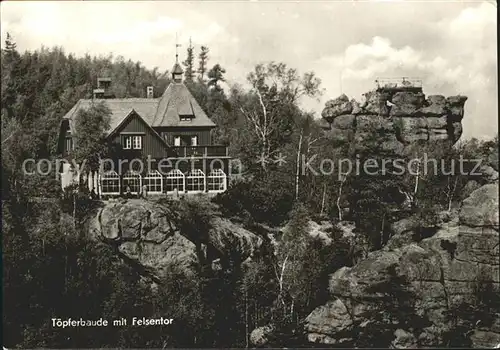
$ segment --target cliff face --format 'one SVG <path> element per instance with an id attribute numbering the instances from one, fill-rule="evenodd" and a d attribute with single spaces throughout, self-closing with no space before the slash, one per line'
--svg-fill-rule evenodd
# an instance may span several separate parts
<path id="1" fill-rule="evenodd" d="M 145 274 L 157 280 L 164 276 L 169 266 L 174 264 L 186 272 L 194 271 L 201 260 L 212 264 L 213 268 L 218 268 L 219 264 L 231 255 L 237 255 L 243 262 L 262 246 L 262 238 L 246 230 L 227 219 L 216 217 L 212 219 L 209 229 L 198 237 L 194 237 L 181 231 L 178 226 L 179 213 L 168 207 L 149 201 L 135 200 L 107 202 L 90 221 L 89 230 L 91 237 L 101 240 L 115 247 L 120 255 L 129 263 L 135 266 Z"/>
<path id="2" fill-rule="evenodd" d="M 477 189 L 463 203 L 457 217 L 441 224 L 441 228 L 432 236 L 417 242 L 391 242 L 382 250 L 370 253 L 367 258 L 351 268 L 345 267 L 335 272 L 330 278 L 329 290 L 331 294 L 331 301 L 315 310 L 307 317 L 305 328 L 309 342 L 328 344 L 352 344 L 355 333 L 360 338 L 376 317 L 393 308 L 401 308 L 402 301 L 392 295 L 388 286 L 395 281 L 406 281 L 411 298 L 411 310 L 406 310 L 405 317 L 409 319 L 411 313 L 426 321 L 420 330 L 415 321 L 395 325 L 387 321 L 386 327 L 393 330 L 392 345 L 399 348 L 422 346 L 437 346 L 443 343 L 443 334 L 453 326 L 447 313 L 468 303 L 472 304 L 480 282 L 491 285 L 497 292 L 500 287 L 499 248 L 498 180 Z M 500 342 L 500 314 L 492 314 L 492 323 L 484 318 L 474 326 L 471 337 L 474 347 L 492 347 Z M 396 285 L 396 289 L 403 287 Z"/>
<path id="3" fill-rule="evenodd" d="M 467 97 L 463 96 L 454 96 L 446 97 L 439 95 L 433 95 L 426 97 L 423 92 L 414 90 L 404 91 L 378 89 L 364 94 L 365 101 L 360 103 L 353 99 L 351 100 L 344 94 L 337 98 L 327 102 L 322 114 L 326 136 L 337 143 L 342 144 L 353 141 L 360 145 L 362 141 L 370 138 L 370 134 L 377 133 L 384 135 L 380 140 L 382 149 L 397 153 L 403 153 L 406 146 L 418 141 L 441 141 L 455 143 L 460 137 L 462 133 L 462 126 L 461 122 L 464 112 L 464 107 Z"/>

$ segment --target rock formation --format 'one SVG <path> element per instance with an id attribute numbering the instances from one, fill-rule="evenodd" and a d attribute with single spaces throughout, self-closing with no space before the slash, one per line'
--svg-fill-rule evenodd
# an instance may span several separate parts
<path id="1" fill-rule="evenodd" d="M 378 132 L 384 135 L 380 142 L 385 150 L 400 154 L 404 152 L 405 147 L 417 141 L 434 141 L 455 143 L 460 137 L 462 133 L 462 122 L 464 107 L 467 97 L 463 96 L 451 96 L 446 98 L 440 95 L 431 95 L 426 98 L 421 89 L 402 89 L 378 89 L 364 94 L 365 100 L 362 104 L 350 99 L 344 94 L 337 98 L 327 102 L 322 113 L 323 119 L 320 124 L 325 130 L 326 136 L 339 145 L 354 141 L 358 147 L 371 133 Z"/>
<path id="2" fill-rule="evenodd" d="M 243 262 L 262 246 L 262 238 L 224 218 L 214 217 L 204 237 L 194 238 L 180 231 L 178 227 L 178 212 L 170 208 L 151 201 L 139 200 L 107 202 L 90 221 L 89 230 L 92 237 L 103 241 L 116 247 L 117 251 L 127 262 L 134 265 L 157 281 L 164 275 L 166 270 L 172 263 L 186 272 L 192 271 L 202 258 L 209 263 L 219 259 L 225 259 L 230 254 L 237 254 Z"/>
<path id="3" fill-rule="evenodd" d="M 379 287 L 397 280 L 407 281 L 409 291 L 413 296 L 412 312 L 428 322 L 420 330 L 416 324 L 410 327 L 402 324 L 386 326 L 395 328 L 392 337 L 392 346 L 401 348 L 418 346 L 429 347 L 443 345 L 443 334 L 453 326 L 446 316 L 447 312 L 464 303 L 472 302 L 479 282 L 491 284 L 497 291 L 500 286 L 498 190 L 498 180 L 477 189 L 463 202 L 457 217 L 441 224 L 439 230 L 433 235 L 418 242 L 412 241 L 408 238 L 391 242 L 383 250 L 371 252 L 366 259 L 351 267 L 344 267 L 331 275 L 329 287 L 332 300 L 316 309 L 307 317 L 305 328 L 308 340 L 313 343 L 332 344 L 352 344 L 354 334 L 358 334 L 371 324 L 374 316 L 382 313 L 392 306 L 387 303 L 387 290 Z M 479 322 L 471 332 L 474 347 L 492 347 L 500 342 L 500 315 L 491 315 L 494 321 L 491 325 Z M 405 218 L 406 222 L 395 223 L 395 230 L 400 236 L 412 231 L 413 223 Z M 401 307 L 397 304 L 392 307 Z"/>

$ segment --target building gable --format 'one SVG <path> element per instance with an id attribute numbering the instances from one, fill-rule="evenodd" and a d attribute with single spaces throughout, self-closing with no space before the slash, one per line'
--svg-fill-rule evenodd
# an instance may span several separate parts
<path id="1" fill-rule="evenodd" d="M 145 156 L 149 155 L 153 158 L 159 158 L 171 156 L 167 144 L 157 132 L 152 128 L 148 124 L 133 108 L 128 114 L 116 127 L 109 135 L 108 138 L 112 143 L 123 145 L 123 137 L 131 135 L 143 136 L 141 153 Z"/>

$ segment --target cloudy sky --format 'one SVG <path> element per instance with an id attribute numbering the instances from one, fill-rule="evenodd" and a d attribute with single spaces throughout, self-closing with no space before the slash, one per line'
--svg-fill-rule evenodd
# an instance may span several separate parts
<path id="1" fill-rule="evenodd" d="M 46 46 L 62 46 L 67 53 L 124 56 L 151 68 L 158 66 L 161 70 L 170 69 L 175 59 L 175 37 L 178 32 L 182 60 L 190 37 L 197 51 L 202 44 L 210 47 L 210 64 L 220 63 L 227 71 L 228 83 L 243 83 L 248 72 L 259 62 L 280 61 L 303 72 L 313 70 L 321 79 L 325 91 L 321 101 L 303 101 L 304 107 L 313 111 L 319 116 L 326 100 L 336 97 L 342 93 L 355 98 L 373 87 L 376 77 L 410 76 L 423 78 L 425 94 L 460 94 L 468 96 L 464 121 L 464 137 L 490 137 L 498 133 L 496 3 L 483 1 L 351 1 L 295 2 L 259 1 L 237 2 L 131 2 L 80 1 L 62 2 L 16 2 L 2 1 L 1 6 L 1 25 L 2 43 L 7 30 L 13 36 L 20 50 L 31 50 Z"/>

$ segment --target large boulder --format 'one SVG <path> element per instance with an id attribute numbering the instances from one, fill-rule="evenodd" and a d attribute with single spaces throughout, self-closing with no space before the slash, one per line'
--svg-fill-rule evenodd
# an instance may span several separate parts
<path id="1" fill-rule="evenodd" d="M 108 201 L 91 220 L 89 227 L 91 237 L 99 239 L 115 246 L 125 259 L 156 279 L 160 279 L 173 263 L 187 273 L 191 273 L 198 262 L 194 243 L 181 235 L 175 223 L 175 213 L 148 201 L 138 200 L 123 201 Z"/>
<path id="2" fill-rule="evenodd" d="M 472 227 L 489 227 L 498 229 L 499 223 L 499 207 L 498 184 L 488 184 L 476 190 L 466 199 L 464 201 L 460 213 L 460 223 Z"/>
<path id="3" fill-rule="evenodd" d="M 327 121 L 332 122 L 334 118 L 343 115 L 350 114 L 353 107 L 348 97 L 344 93 L 342 95 L 335 99 L 326 102 L 325 108 L 322 113 L 322 117 L 326 119 Z"/>
<path id="4" fill-rule="evenodd" d="M 394 337 L 395 337 L 392 343 L 391 344 L 393 348 L 400 349 L 407 349 L 416 348 L 417 346 L 417 341 L 412 333 L 398 328 L 394 333 Z"/>
<path id="5" fill-rule="evenodd" d="M 424 118 L 427 128 L 432 129 L 446 129 L 448 125 L 447 117 L 445 114 L 441 116 L 426 117 L 425 120 Z"/>
<path id="6" fill-rule="evenodd" d="M 252 257 L 255 252 L 261 248 L 263 242 L 262 238 L 227 219 L 216 216 L 212 218 L 209 230 L 196 240 L 180 231 L 177 225 L 180 214 L 172 207 L 151 201 L 135 200 L 107 202 L 90 221 L 88 227 L 91 238 L 98 239 L 114 246 L 124 259 L 155 280 L 161 280 L 169 270 L 170 265 L 175 265 L 180 268 L 186 273 L 193 273 L 202 259 L 222 260 L 238 256 L 241 262 Z"/>
<path id="7" fill-rule="evenodd" d="M 254 345 L 258 347 L 262 347 L 266 345 L 270 340 L 274 331 L 274 327 L 268 325 L 266 326 L 259 327 L 253 330 L 250 335 L 250 342 Z"/>
<path id="8" fill-rule="evenodd" d="M 464 115 L 464 105 L 467 100 L 466 96 L 457 95 L 459 96 L 451 96 L 446 98 L 446 106 L 450 120 L 454 122 L 457 121 L 461 121 Z"/>
<path id="9" fill-rule="evenodd" d="M 390 112 L 390 116 L 406 116 L 415 114 L 424 105 L 425 101 L 425 95 L 420 92 L 403 91 L 397 92 L 392 96 L 392 106 Z"/>
<path id="10" fill-rule="evenodd" d="M 394 124 L 395 130 L 397 136 L 400 141 L 407 144 L 417 141 L 427 141 L 429 138 L 429 133 L 427 127 L 427 123 L 424 117 L 414 116 L 416 117 L 393 117 Z"/>
<path id="11" fill-rule="evenodd" d="M 488 165 L 481 165 L 479 171 L 478 171 L 481 175 L 479 181 L 480 181 L 484 184 L 492 184 L 499 181 L 499 176 L 498 171 L 493 168 L 492 166 Z"/>
<path id="12" fill-rule="evenodd" d="M 349 142 L 353 139 L 354 135 L 354 131 L 351 129 L 345 129 L 333 128 L 330 130 L 325 131 L 323 135 L 324 135 L 325 139 L 331 140 L 334 145 L 341 145 Z"/>
<path id="13" fill-rule="evenodd" d="M 392 120 L 376 115 L 357 115 L 356 118 L 356 131 L 359 132 L 373 131 L 378 132 L 384 132 L 389 133 L 393 131 L 393 124 Z"/>
<path id="14" fill-rule="evenodd" d="M 329 222 L 322 222 L 319 224 L 313 221 L 309 221 L 308 224 L 308 232 L 311 237 L 318 239 L 325 245 L 330 245 L 333 241 L 331 233 L 333 228 L 333 225 Z"/>
<path id="15" fill-rule="evenodd" d="M 352 110 L 351 114 L 355 115 L 360 114 L 362 114 L 362 109 L 360 105 L 355 99 L 351 99 Z"/>
<path id="16" fill-rule="evenodd" d="M 441 117 L 447 113 L 446 104 L 446 98 L 441 95 L 431 95 L 427 97 L 427 102 L 426 106 L 420 108 L 419 111 L 421 115 L 428 117 Z"/>
<path id="17" fill-rule="evenodd" d="M 351 130 L 354 128 L 355 116 L 353 115 L 347 114 L 345 115 L 341 115 L 335 118 L 332 123 L 332 128 L 336 129 L 347 130 Z"/>
<path id="18" fill-rule="evenodd" d="M 390 109 L 387 102 L 390 99 L 391 95 L 390 93 L 381 91 L 370 91 L 364 94 L 363 94 L 365 101 L 361 105 L 362 110 L 364 114 L 369 114 L 378 115 L 386 117 L 389 116 Z"/>
<path id="19" fill-rule="evenodd" d="M 220 256 L 225 257 L 229 257 L 229 255 L 236 253 L 240 258 L 243 261 L 252 256 L 261 248 L 263 242 L 262 238 L 225 218 L 214 217 L 211 222 L 212 227 L 208 233 L 208 244 L 219 252 Z"/>

